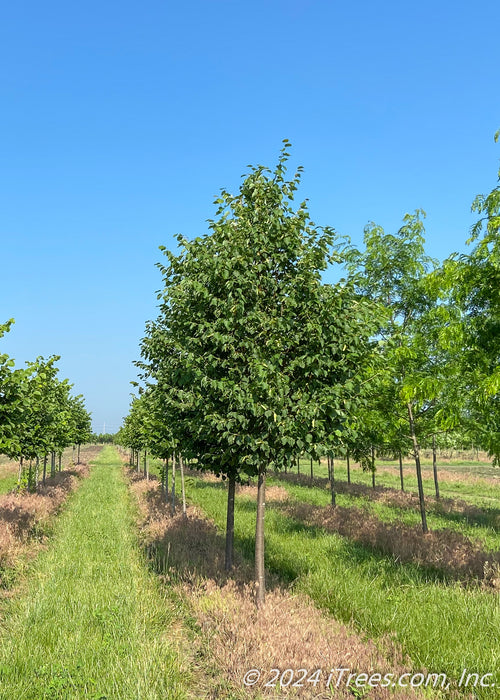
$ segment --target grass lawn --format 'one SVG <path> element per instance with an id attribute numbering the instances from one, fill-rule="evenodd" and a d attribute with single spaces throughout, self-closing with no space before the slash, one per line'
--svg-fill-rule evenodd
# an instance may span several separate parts
<path id="1" fill-rule="evenodd" d="M 352 622 L 374 639 L 390 634 L 410 657 L 416 671 L 425 668 L 430 672 L 446 674 L 457 681 L 465 668 L 479 674 L 496 673 L 500 684 L 500 603 L 498 594 L 476 588 L 468 588 L 415 565 L 398 563 L 391 557 L 378 554 L 345 538 L 305 524 L 284 514 L 279 504 L 271 501 L 266 505 L 266 566 L 291 585 L 292 590 L 307 592 L 317 604 L 341 621 Z M 199 506 L 223 531 L 225 526 L 226 493 L 224 485 L 189 476 L 187 480 L 188 499 Z M 236 500 L 235 523 L 236 546 L 249 558 L 253 557 L 255 526 L 255 502 L 247 497 L 238 496 Z M 495 689 L 475 688 L 477 698 L 497 698 Z"/>
<path id="2" fill-rule="evenodd" d="M 22 700 L 101 698 L 128 700 L 153 700 L 188 697 L 189 665 L 183 648 L 183 632 L 171 606 L 165 599 L 155 578 L 146 568 L 136 541 L 134 513 L 121 470 L 121 463 L 114 448 L 105 448 L 98 458 L 90 476 L 84 481 L 56 522 L 49 549 L 39 556 L 22 587 L 23 592 L 2 604 L 0 634 L 0 698 Z"/>

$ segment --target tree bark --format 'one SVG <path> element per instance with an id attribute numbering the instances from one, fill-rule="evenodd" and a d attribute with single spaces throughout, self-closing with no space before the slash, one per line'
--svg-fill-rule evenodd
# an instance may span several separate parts
<path id="1" fill-rule="evenodd" d="M 44 455 L 43 466 L 43 471 L 42 482 L 45 486 L 47 467 L 47 454 Z"/>
<path id="2" fill-rule="evenodd" d="M 228 482 L 228 493 L 227 508 L 226 529 L 225 554 L 225 571 L 230 572 L 233 566 L 234 536 L 234 517 L 235 495 L 236 480 L 234 476 L 230 476 Z"/>
<path id="3" fill-rule="evenodd" d="M 168 480 L 168 475 L 169 461 L 168 456 L 165 461 L 165 471 L 164 475 L 165 485 L 165 501 L 168 502 L 169 493 Z"/>
<path id="4" fill-rule="evenodd" d="M 179 462 L 181 477 L 181 484 L 182 502 L 182 506 L 183 518 L 187 518 L 186 500 L 185 491 L 184 468 L 184 464 L 183 459 L 181 455 L 179 455 Z"/>
<path id="5" fill-rule="evenodd" d="M 331 491 L 331 502 L 332 508 L 336 506 L 335 478 L 334 471 L 334 461 L 333 457 L 328 456 L 328 469 L 330 481 Z"/>
<path id="6" fill-rule="evenodd" d="M 433 474 L 434 478 L 435 492 L 436 500 L 440 499 L 439 487 L 437 467 L 437 463 L 436 444 L 435 435 L 433 435 L 432 447 L 433 459 Z"/>
<path id="7" fill-rule="evenodd" d="M 347 453 L 346 457 L 347 465 L 347 482 L 350 486 L 351 482 L 350 463 L 350 455 L 348 450 Z"/>
<path id="8" fill-rule="evenodd" d="M 412 407 L 410 401 L 407 405 L 409 418 L 410 432 L 413 445 L 418 487 L 419 501 L 422 525 L 422 529 L 424 534 L 428 533 L 427 520 L 426 521 L 425 503 L 422 478 L 420 456 L 420 450 L 416 436 L 414 420 Z"/>
<path id="9" fill-rule="evenodd" d="M 401 491 L 404 492 L 404 488 L 403 469 L 403 465 L 402 454 L 400 450 L 399 455 L 399 469 L 400 477 Z"/>
<path id="10" fill-rule="evenodd" d="M 172 461 L 172 476 L 171 499 L 171 513 L 173 517 L 175 514 L 175 489 L 176 467 L 176 456 L 173 452 Z"/>
<path id="11" fill-rule="evenodd" d="M 375 480 L 375 450 L 373 446 L 372 445 L 371 452 L 371 461 L 372 481 L 372 486 L 374 489 L 376 485 Z"/>
<path id="12" fill-rule="evenodd" d="M 264 551 L 264 536 L 265 514 L 265 469 L 260 466 L 258 477 L 257 511 L 256 522 L 255 551 L 255 580 L 257 588 L 256 591 L 256 601 L 258 606 L 262 605 L 265 601 L 265 580 Z"/>
<path id="13" fill-rule="evenodd" d="M 77 464 L 80 464 L 80 448 L 81 446 L 79 442 L 78 447 L 77 460 Z"/>
<path id="14" fill-rule="evenodd" d="M 310 463 L 310 477 L 312 481 L 314 477 L 313 470 L 313 459 L 311 456 Z"/>

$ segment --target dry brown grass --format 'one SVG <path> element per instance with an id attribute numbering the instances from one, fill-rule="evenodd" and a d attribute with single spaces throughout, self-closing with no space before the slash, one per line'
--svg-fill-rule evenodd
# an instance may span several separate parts
<path id="1" fill-rule="evenodd" d="M 281 502 L 286 501 L 290 498 L 288 491 L 284 488 L 279 486 L 266 486 L 266 502 L 275 501 Z M 238 485 L 236 489 L 237 494 L 255 501 L 257 497 L 257 486 L 247 485 L 244 486 Z"/>
<path id="2" fill-rule="evenodd" d="M 180 512 L 171 518 L 168 506 L 163 502 L 156 478 L 148 481 L 129 471 L 130 484 L 139 507 L 142 542 L 154 567 L 166 582 L 173 586 L 200 628 L 202 641 L 199 653 L 214 674 L 212 686 L 206 698 L 272 697 L 332 698 L 332 691 L 325 688 L 329 670 L 346 666 L 353 673 L 409 673 L 409 664 L 391 639 L 376 644 L 320 612 L 307 597 L 294 595 L 280 587 L 277 580 L 270 577 L 265 607 L 257 610 L 254 599 L 252 567 L 236 555 L 236 564 L 230 578 L 223 572 L 224 556 L 224 539 L 213 524 L 194 508 L 189 507 L 187 519 Z M 264 684 L 272 678 L 269 671 L 274 668 L 297 670 L 303 668 L 323 670 L 322 685 L 307 684 L 301 688 L 265 688 Z M 243 688 L 243 674 L 253 667 L 262 670 L 262 680 L 252 688 Z M 391 698 L 394 693 L 388 688 L 372 688 L 368 698 Z M 333 691 L 336 698 L 353 698 L 352 691 L 341 685 Z M 413 690 L 400 690 L 397 697 L 418 697 Z M 282 499 L 276 506 L 286 508 L 290 505 Z"/>
<path id="3" fill-rule="evenodd" d="M 30 554 L 34 555 L 43 542 L 49 523 L 69 494 L 74 491 L 82 478 L 88 474 L 89 470 L 88 464 L 100 450 L 94 446 L 82 449 L 81 458 L 81 464 L 56 473 L 55 478 L 48 478 L 45 486 L 40 486 L 37 492 L 32 494 L 25 492 L 7 494 L 0 496 L 0 587 L 3 583 L 2 569 L 14 566 L 17 558 L 24 554 Z"/>
<path id="4" fill-rule="evenodd" d="M 382 486 L 373 487 L 365 485 L 340 481 L 335 483 L 335 490 L 337 494 L 343 494 L 358 497 L 363 497 L 397 508 L 405 508 L 419 511 L 418 494 Z M 445 498 L 436 499 L 426 494 L 425 498 L 427 506 L 432 508 L 437 514 L 461 514 L 470 519 L 488 517 L 486 511 L 459 499 Z M 303 486 L 313 486 L 326 489 L 330 488 L 329 479 L 317 477 L 312 480 L 304 474 L 279 474 L 279 479 Z M 496 526 L 500 526 L 500 516 L 498 516 Z M 462 480 L 457 474 L 457 481 Z"/>
<path id="5" fill-rule="evenodd" d="M 281 507 L 286 515 L 311 526 L 320 527 L 328 531 L 335 532 L 354 541 L 394 557 L 398 561 L 403 563 L 410 562 L 441 571 L 458 580 L 482 580 L 490 586 L 495 584 L 496 578 L 485 576 L 488 562 L 490 566 L 500 563 L 500 552 L 487 552 L 460 533 L 449 530 L 432 531 L 424 535 L 420 526 L 410 526 L 400 522 L 390 523 L 383 522 L 363 509 L 325 506 L 321 507 L 299 502 L 291 502 Z"/>

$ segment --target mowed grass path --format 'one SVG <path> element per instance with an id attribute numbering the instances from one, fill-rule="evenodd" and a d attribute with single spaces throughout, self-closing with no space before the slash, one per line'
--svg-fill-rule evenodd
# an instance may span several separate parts
<path id="1" fill-rule="evenodd" d="M 134 515 L 115 448 L 105 448 L 99 456 L 90 476 L 81 486 L 56 524 L 54 537 L 48 550 L 39 557 L 21 594 L 4 605 L 0 622 L 0 698 L 12 700 L 72 699 L 146 700 L 188 697 L 187 661 L 181 650 L 186 640 L 173 611 L 152 574 L 145 567 L 135 539 Z"/>

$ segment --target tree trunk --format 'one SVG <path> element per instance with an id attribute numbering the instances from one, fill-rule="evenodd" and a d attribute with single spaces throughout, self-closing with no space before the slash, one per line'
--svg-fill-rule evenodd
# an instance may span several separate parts
<path id="1" fill-rule="evenodd" d="M 168 456 L 165 461 L 165 470 L 164 474 L 165 488 L 165 501 L 168 502 L 169 491 L 168 488 L 168 475 L 169 461 Z"/>
<path id="2" fill-rule="evenodd" d="M 147 450 L 144 450 L 143 455 L 143 477 L 146 478 L 147 476 Z"/>
<path id="3" fill-rule="evenodd" d="M 350 455 L 348 450 L 347 453 L 346 457 L 347 465 L 347 482 L 350 486 L 351 482 L 350 463 Z"/>
<path id="4" fill-rule="evenodd" d="M 433 459 L 433 472 L 434 478 L 435 492 L 436 500 L 440 500 L 439 487 L 438 478 L 437 465 L 436 444 L 435 435 L 433 435 L 432 447 Z"/>
<path id="5" fill-rule="evenodd" d="M 404 488 L 403 469 L 403 465 L 402 454 L 400 450 L 399 455 L 399 469 L 400 477 L 401 491 L 404 492 Z"/>
<path id="6" fill-rule="evenodd" d="M 23 473 L 23 456 L 21 456 L 20 459 L 18 473 L 18 485 L 20 486 Z"/>
<path id="7" fill-rule="evenodd" d="M 62 453 L 59 453 L 58 458 L 58 469 L 60 473 L 62 469 Z"/>
<path id="8" fill-rule="evenodd" d="M 32 469 L 32 462 L 31 457 L 29 461 L 28 474 L 28 484 L 27 482 L 28 487 L 28 491 L 29 493 L 33 492 L 33 485 L 32 480 L 33 482 Z"/>
<path id="9" fill-rule="evenodd" d="M 45 485 L 47 468 L 47 454 L 44 455 L 43 466 L 43 475 L 42 479 L 43 485 Z"/>
<path id="10" fill-rule="evenodd" d="M 312 481 L 314 477 L 313 470 L 313 459 L 311 456 L 310 463 L 310 477 Z"/>
<path id="11" fill-rule="evenodd" d="M 233 564 L 234 536 L 234 518 L 235 492 L 236 480 L 234 476 L 230 476 L 228 483 L 228 496 L 227 507 L 226 530 L 225 553 L 225 569 L 227 572 L 231 571 Z"/>
<path id="12" fill-rule="evenodd" d="M 297 472 L 299 476 L 300 473 L 300 456 L 298 456 L 297 459 Z"/>
<path id="13" fill-rule="evenodd" d="M 80 450 L 81 446 L 79 442 L 78 447 L 77 460 L 77 464 L 80 464 Z"/>
<path id="14" fill-rule="evenodd" d="M 428 531 L 425 508 L 425 503 L 422 478 L 420 458 L 420 451 L 415 431 L 415 427 L 413 413 L 411 403 L 407 404 L 411 437 L 413 445 L 418 487 L 419 501 L 423 533 L 426 534 Z"/>
<path id="15" fill-rule="evenodd" d="M 334 461 L 333 457 L 328 456 L 328 470 L 330 482 L 331 490 L 331 502 L 332 508 L 336 506 L 335 480 L 334 473 Z"/>
<path id="16" fill-rule="evenodd" d="M 72 461 L 74 465 L 75 463 L 75 450 L 76 448 L 74 444 L 72 447 Z"/>
<path id="17" fill-rule="evenodd" d="M 372 486 L 374 489 L 376 485 L 375 482 L 375 450 L 373 446 L 372 445 L 371 452 L 371 461 L 372 481 Z"/>
<path id="18" fill-rule="evenodd" d="M 38 454 L 36 457 L 35 477 L 35 491 L 37 491 L 39 483 L 39 468 L 40 462 Z"/>
<path id="19" fill-rule="evenodd" d="M 55 453 L 53 450 L 51 453 L 51 477 L 55 477 L 56 471 L 56 466 Z"/>
<path id="20" fill-rule="evenodd" d="M 182 502 L 182 506 L 183 518 L 187 518 L 186 498 L 185 493 L 184 467 L 184 463 L 181 455 L 179 455 L 179 462 L 181 477 L 181 484 Z"/>
<path id="21" fill-rule="evenodd" d="M 171 513 L 173 517 L 175 514 L 175 489 L 176 467 L 176 456 L 173 452 L 172 461 L 172 477 L 171 500 Z"/>
<path id="22" fill-rule="evenodd" d="M 264 554 L 264 535 L 265 513 L 265 469 L 260 466 L 258 477 L 257 511 L 256 522 L 255 551 L 255 580 L 257 588 L 256 593 L 256 601 L 258 606 L 262 605 L 265 601 L 265 577 Z"/>

